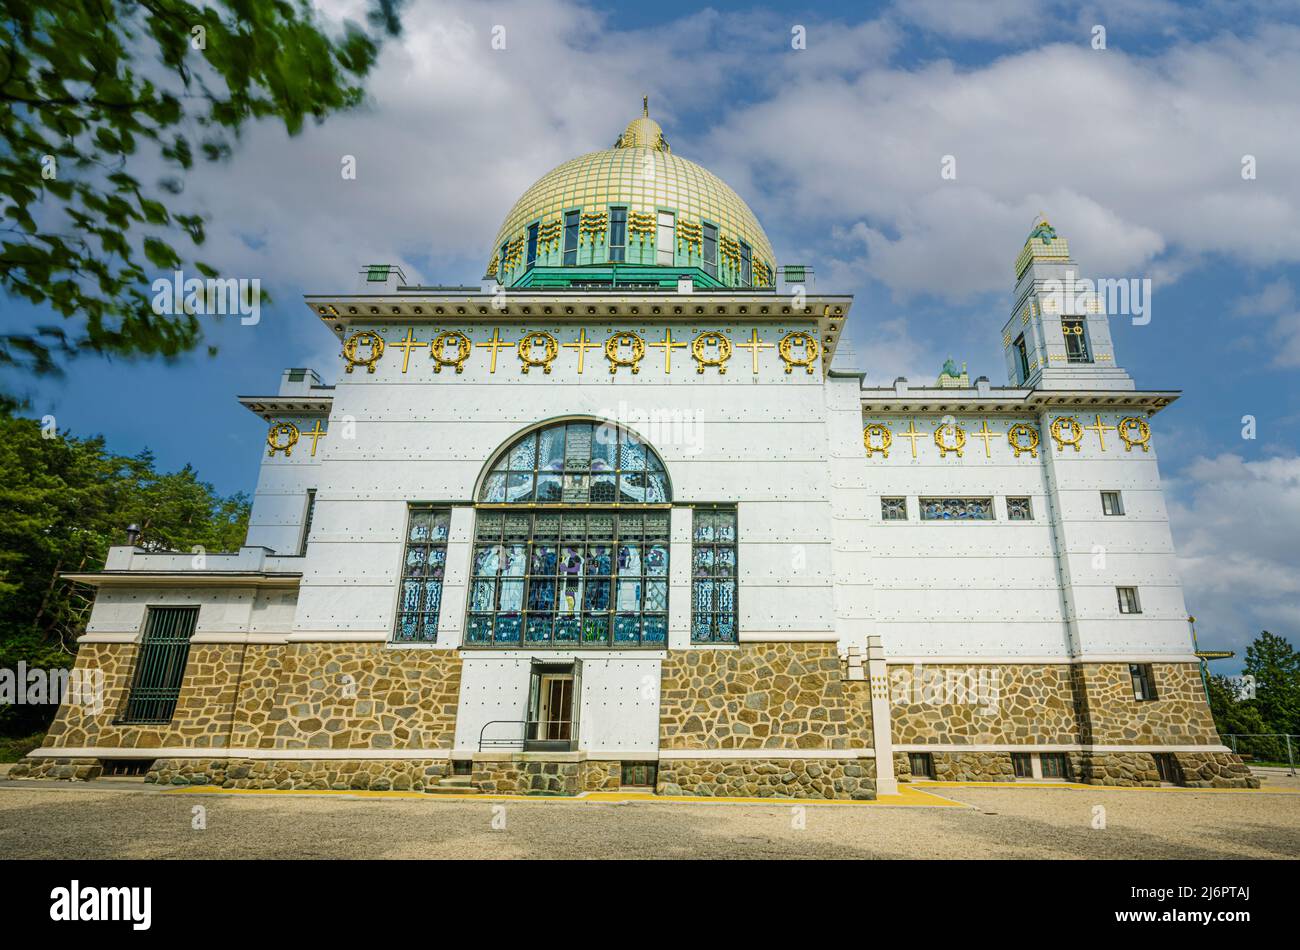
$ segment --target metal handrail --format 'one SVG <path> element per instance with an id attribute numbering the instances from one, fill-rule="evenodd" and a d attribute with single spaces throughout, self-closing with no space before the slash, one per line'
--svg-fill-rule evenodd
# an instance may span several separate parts
<path id="1" fill-rule="evenodd" d="M 515 746 L 524 747 L 529 741 L 542 742 L 573 742 L 572 732 L 573 722 L 569 720 L 493 720 L 485 723 L 480 731 L 478 750 L 482 751 L 487 747 L 497 748 Z M 519 738 L 507 738 L 485 739 L 485 733 L 489 727 L 500 724 L 516 725 L 524 727 Z M 570 726 L 570 737 L 566 739 L 537 739 L 539 730 L 533 727 L 553 724 L 561 724 Z"/>

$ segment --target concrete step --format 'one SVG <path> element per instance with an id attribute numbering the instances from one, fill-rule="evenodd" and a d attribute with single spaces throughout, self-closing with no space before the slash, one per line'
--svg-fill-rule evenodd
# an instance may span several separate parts
<path id="1" fill-rule="evenodd" d="M 454 794 L 458 795 L 469 794 L 479 794 L 480 790 L 472 782 L 470 776 L 451 776 L 440 780 L 436 786 L 426 786 L 425 792 L 432 794 Z"/>

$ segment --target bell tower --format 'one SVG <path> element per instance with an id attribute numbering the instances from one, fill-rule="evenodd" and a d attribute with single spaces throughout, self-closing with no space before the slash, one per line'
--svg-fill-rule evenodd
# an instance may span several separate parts
<path id="1" fill-rule="evenodd" d="M 1002 333 L 1009 384 L 1033 389 L 1132 390 L 1136 387 L 1129 374 L 1117 366 L 1107 317 L 1095 287 L 1083 282 L 1066 240 L 1040 214 L 1017 259 L 1013 309 Z"/>

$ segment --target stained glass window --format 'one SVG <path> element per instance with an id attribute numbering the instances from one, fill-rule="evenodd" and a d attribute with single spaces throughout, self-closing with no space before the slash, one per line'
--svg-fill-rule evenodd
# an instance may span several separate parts
<path id="1" fill-rule="evenodd" d="M 1007 497 L 1007 503 L 1008 519 L 1027 521 L 1033 519 L 1031 501 L 1029 497 Z"/>
<path id="2" fill-rule="evenodd" d="M 487 509 L 478 512 L 473 553 L 466 639 L 467 646 L 547 648 L 664 648 L 667 640 L 669 510 L 665 509 L 604 511 L 576 510 L 538 511 Z"/>
<path id="3" fill-rule="evenodd" d="M 450 514 L 449 510 L 423 506 L 410 506 L 398 607 L 393 642 L 436 642 L 439 613 L 446 559 Z"/>
<path id="4" fill-rule="evenodd" d="M 991 498 L 920 498 L 921 520 L 993 520 L 993 506 Z"/>
<path id="5" fill-rule="evenodd" d="M 907 520 L 906 498 L 901 497 L 881 497 L 882 520 Z"/>
<path id="6" fill-rule="evenodd" d="M 735 508 L 697 508 L 694 513 L 692 560 L 692 641 L 697 643 L 720 642 L 735 642 L 737 638 L 737 517 Z"/>
<path id="7" fill-rule="evenodd" d="M 486 477 L 478 501 L 489 504 L 569 504 L 628 505 L 667 504 L 672 500 L 666 472 L 657 454 L 633 434 L 608 423 L 574 422 L 556 424 L 527 434 L 503 453 Z"/>

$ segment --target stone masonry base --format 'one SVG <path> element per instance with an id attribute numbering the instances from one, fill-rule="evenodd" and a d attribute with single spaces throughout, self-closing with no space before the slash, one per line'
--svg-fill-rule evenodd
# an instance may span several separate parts
<path id="1" fill-rule="evenodd" d="M 706 759 L 672 759 L 659 762 L 656 792 L 662 795 L 689 795 L 707 797 L 809 798 L 866 800 L 875 798 L 875 762 L 871 759 L 846 758 L 842 759 L 755 759 L 732 760 Z"/>
<path id="2" fill-rule="evenodd" d="M 1161 782 L 1153 754 L 1144 752 L 1092 753 L 1072 752 L 1067 754 L 1070 780 L 1087 784 L 1110 786 L 1159 786 Z M 1178 784 L 1196 788 L 1258 788 L 1260 783 L 1235 754 L 1223 752 L 1189 753 L 1172 753 L 1182 778 Z M 964 782 L 1016 782 L 1010 752 L 932 752 L 934 780 Z M 894 753 L 896 775 L 901 782 L 912 778 L 908 753 Z"/>

